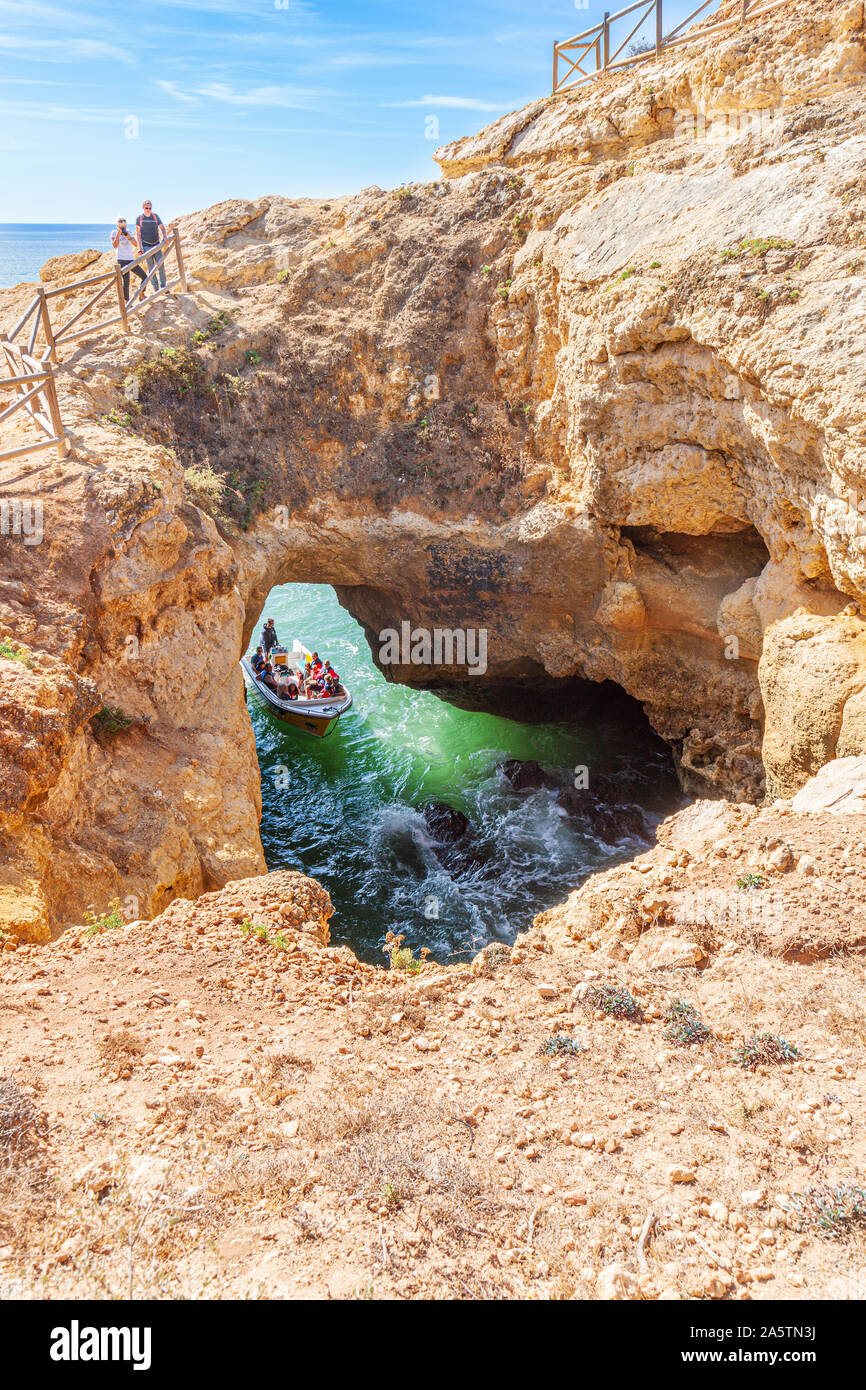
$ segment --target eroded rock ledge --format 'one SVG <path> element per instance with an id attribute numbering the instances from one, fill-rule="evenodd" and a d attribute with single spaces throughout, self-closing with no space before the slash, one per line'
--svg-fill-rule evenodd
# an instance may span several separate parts
<path id="1" fill-rule="evenodd" d="M 261 871 L 258 769 L 235 660 L 274 583 L 327 580 L 373 637 L 385 626 L 487 627 L 489 668 L 483 680 L 446 668 L 391 667 L 387 674 L 478 704 L 529 684 L 581 701 L 585 682 L 613 681 L 638 702 L 674 749 L 686 788 L 703 796 L 791 795 L 830 758 L 860 754 L 866 741 L 866 503 L 863 499 L 866 173 L 863 5 L 793 2 L 763 23 L 657 64 L 572 97 L 542 101 L 441 152 L 442 182 L 324 202 L 272 197 L 224 204 L 181 221 L 194 292 L 149 310 L 136 337 L 101 336 L 78 346 L 60 372 L 61 404 L 76 447 L 72 460 L 6 470 L 3 497 L 44 503 L 45 541 L 30 548 L 12 534 L 0 539 L 0 632 L 34 662 L 0 660 L 1 820 L 5 859 L 0 906 L 11 924 L 43 936 L 117 893 L 148 917 L 170 902 Z M 199 506 L 205 465 L 229 483 L 219 527 Z M 0 292 L 1 321 L 15 319 L 31 288 Z M 113 730 L 97 717 L 105 706 L 131 721 Z M 761 117 L 732 130 L 732 112 Z"/>
<path id="2" fill-rule="evenodd" d="M 19 1124 L 3 1187 L 0 1292 L 4 1297 L 359 1297 L 481 1297 L 602 1299 L 861 1298 L 865 1273 L 857 1230 L 846 1229 L 840 1193 L 862 1194 L 866 1069 L 862 1016 L 864 965 L 859 914 L 865 883 L 866 758 L 834 761 L 790 802 L 765 809 L 704 801 L 665 824 L 660 848 L 620 873 L 620 912 L 642 879 L 658 906 L 642 920 L 636 944 L 602 910 L 588 938 L 581 922 L 581 897 L 614 904 L 614 875 L 597 875 L 565 912 L 546 914 L 510 948 L 498 942 L 470 964 L 424 964 L 417 973 L 373 966 L 328 943 L 329 896 L 300 874 L 281 872 L 228 884 L 191 902 L 176 899 L 156 920 L 65 934 L 46 948 L 24 945 L 0 955 L 0 1002 L 17 1013 L 4 1041 L 0 1104 Z M 686 936 L 661 911 L 689 888 L 715 905 L 696 945 L 694 907 Z M 761 911 L 721 913 L 722 901 L 756 903 L 764 893 L 783 899 L 789 938 L 767 932 Z M 736 879 L 761 871 L 763 887 L 739 888 Z M 786 1046 L 781 1055 L 759 1050 L 768 1035 Z M 135 1261 L 129 1260 L 129 1220 L 136 1224 Z M 821 915 L 804 911 L 804 887 Z M 694 1031 L 681 1035 L 684 1005 Z M 619 1012 L 600 1007 L 613 993 Z"/>

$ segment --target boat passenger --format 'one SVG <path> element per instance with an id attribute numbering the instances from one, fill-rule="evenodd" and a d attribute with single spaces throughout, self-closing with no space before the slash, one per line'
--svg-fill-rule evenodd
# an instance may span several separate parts
<path id="1" fill-rule="evenodd" d="M 267 660 L 260 678 L 261 682 L 275 693 L 279 693 L 279 689 L 277 681 L 275 677 L 273 663 L 269 660 Z"/>
<path id="2" fill-rule="evenodd" d="M 325 695 L 332 696 L 337 694 L 340 684 L 340 678 L 338 673 L 334 669 L 329 661 L 325 661 L 323 673 L 323 683 Z"/>
<path id="3" fill-rule="evenodd" d="M 308 659 L 305 664 L 302 682 L 304 693 L 307 698 L 315 698 L 319 695 L 320 686 L 314 675 L 311 661 Z"/>
<path id="4" fill-rule="evenodd" d="M 289 680 L 287 694 L 286 698 L 290 701 L 297 700 L 299 697 L 298 687 L 294 680 Z"/>
<path id="5" fill-rule="evenodd" d="M 260 674 L 265 664 L 265 658 L 260 644 L 251 660 L 251 665 L 256 675 Z"/>
<path id="6" fill-rule="evenodd" d="M 269 618 L 263 627 L 261 637 L 265 655 L 269 658 L 273 648 L 278 645 L 279 641 L 275 627 L 273 618 Z"/>
<path id="7" fill-rule="evenodd" d="M 317 652 L 313 652 L 312 657 L 312 672 L 313 678 L 317 680 L 320 679 L 323 669 L 323 664 Z"/>

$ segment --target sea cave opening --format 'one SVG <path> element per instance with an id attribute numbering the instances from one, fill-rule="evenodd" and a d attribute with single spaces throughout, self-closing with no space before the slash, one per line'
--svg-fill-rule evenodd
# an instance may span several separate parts
<path id="1" fill-rule="evenodd" d="M 262 790 L 261 838 L 269 870 L 295 868 L 321 881 L 335 905 L 331 936 L 368 960 L 381 962 L 385 932 L 401 934 L 416 953 L 426 946 L 438 960 L 468 960 L 490 940 L 512 941 L 537 913 L 561 900 L 591 873 L 634 855 L 649 843 L 654 824 L 682 802 L 670 749 L 653 731 L 639 704 L 616 686 L 574 680 L 521 689 L 517 678 L 504 690 L 496 711 L 459 708 L 448 685 L 436 692 L 388 680 L 375 662 L 367 635 L 328 584 L 291 582 L 270 589 L 245 651 L 254 652 L 264 618 L 273 617 L 281 645 L 300 643 L 330 659 L 353 697 L 353 707 L 325 739 L 285 725 L 249 687 L 247 704 L 256 741 Z"/>

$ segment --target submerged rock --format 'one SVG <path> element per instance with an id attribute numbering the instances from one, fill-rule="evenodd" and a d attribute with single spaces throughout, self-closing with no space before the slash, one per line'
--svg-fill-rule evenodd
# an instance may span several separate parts
<path id="1" fill-rule="evenodd" d="M 433 838 L 447 844 L 453 844 L 467 836 L 471 831 L 471 823 L 465 814 L 443 803 L 430 803 L 422 808 L 426 826 Z"/>
<path id="2" fill-rule="evenodd" d="M 500 770 L 516 790 L 533 789 L 542 787 L 545 783 L 545 774 L 539 763 L 535 760 L 508 759 L 501 764 Z"/>
<path id="3" fill-rule="evenodd" d="M 588 829 L 608 843 L 614 843 L 627 836 L 648 836 L 649 832 L 646 820 L 639 808 L 633 805 L 610 804 L 595 790 L 568 787 L 557 794 L 557 804 L 568 816 L 583 819 Z M 615 791 L 608 779 L 596 778 L 593 785 L 602 782 Z"/>

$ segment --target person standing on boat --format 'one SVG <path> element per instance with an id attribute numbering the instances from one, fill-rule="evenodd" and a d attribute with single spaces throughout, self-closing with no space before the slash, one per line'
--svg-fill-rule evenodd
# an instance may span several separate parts
<path id="1" fill-rule="evenodd" d="M 263 628 L 261 636 L 262 640 L 262 645 L 266 658 L 269 658 L 273 648 L 279 644 L 278 636 L 275 627 L 273 618 L 268 618 Z"/>

